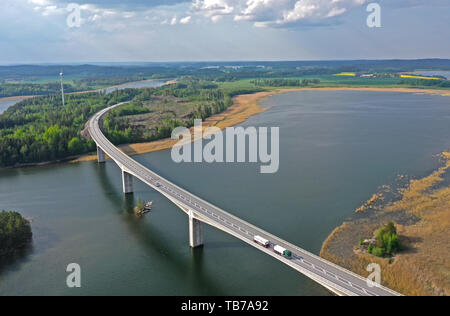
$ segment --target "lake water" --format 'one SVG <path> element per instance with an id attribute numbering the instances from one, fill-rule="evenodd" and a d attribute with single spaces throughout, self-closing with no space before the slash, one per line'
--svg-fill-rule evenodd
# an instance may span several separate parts
<path id="1" fill-rule="evenodd" d="M 122 90 L 130 88 L 138 89 L 139 88 L 156 87 L 164 85 L 167 80 L 143 80 L 145 81 L 140 81 L 128 83 L 115 87 L 108 88 L 106 89 L 106 93 L 111 93 L 117 90 Z"/>
<path id="2" fill-rule="evenodd" d="M 24 99 L 11 100 L 1 99 L 0 97 L 0 114 L 1 114 L 7 110 L 10 107 L 22 101 Z"/>
<path id="3" fill-rule="evenodd" d="M 121 177 L 119 169 L 112 161 L 100 166 L 92 162 L 0 171 L 0 209 L 18 210 L 33 220 L 34 243 L 32 248 L 0 264 L 0 295 L 100 295 L 331 295 L 322 287 L 270 257 L 211 227 L 204 227 L 205 248 L 192 250 L 188 247 L 188 218 L 162 196 L 136 181 L 134 196 L 125 198 L 121 191 Z M 428 174 L 439 164 L 433 156 L 450 147 L 450 99 L 441 96 L 383 92 L 333 91 L 309 91 L 274 96 L 263 103 L 269 110 L 248 120 L 243 126 L 280 126 L 280 171 L 273 175 L 261 175 L 257 164 L 175 164 L 171 162 L 169 150 L 135 157 L 140 162 L 181 186 L 247 221 L 317 254 L 329 233 L 347 218 L 382 185 L 391 183 L 399 173 L 420 177 Z M 82 269 L 82 289 L 68 289 L 65 284 L 67 266 L 71 263 L 79 263 Z M 154 212 L 138 220 L 131 211 L 133 203 L 138 197 L 154 201 Z"/>

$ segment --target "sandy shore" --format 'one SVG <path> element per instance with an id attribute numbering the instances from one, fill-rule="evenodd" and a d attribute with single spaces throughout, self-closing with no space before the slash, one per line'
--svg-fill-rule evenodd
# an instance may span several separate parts
<path id="1" fill-rule="evenodd" d="M 4 101 L 8 102 L 9 101 L 14 101 L 26 99 L 32 98 L 35 96 L 14 96 L 12 97 L 6 97 L 0 98 L 0 102 Z"/>
<path id="2" fill-rule="evenodd" d="M 233 105 L 224 112 L 213 116 L 207 119 L 203 123 L 203 129 L 214 126 L 222 129 L 242 123 L 252 116 L 260 113 L 266 110 L 258 103 L 263 99 L 280 92 L 274 91 L 272 92 L 262 92 L 254 94 L 244 95 L 238 96 L 233 99 Z M 149 153 L 172 148 L 178 141 L 170 139 L 165 139 L 152 142 L 133 144 L 129 144 L 118 146 L 122 151 L 130 156 Z M 96 155 L 85 155 L 73 161 L 73 162 L 90 161 L 97 159 Z"/>

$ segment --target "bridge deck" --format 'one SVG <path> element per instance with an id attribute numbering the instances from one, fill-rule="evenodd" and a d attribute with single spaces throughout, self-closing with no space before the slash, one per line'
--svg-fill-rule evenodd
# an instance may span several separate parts
<path id="1" fill-rule="evenodd" d="M 366 280 L 360 276 L 342 268 L 290 243 L 279 238 L 230 214 L 192 194 L 158 175 L 129 157 L 112 144 L 103 134 L 99 125 L 101 118 L 109 111 L 124 103 L 120 103 L 99 112 L 89 121 L 89 131 L 96 144 L 124 171 L 132 175 L 162 194 L 182 209 L 187 215 L 191 210 L 195 218 L 234 236 L 250 245 L 282 262 L 312 279 L 328 289 L 338 295 L 357 296 L 395 296 L 401 295 L 383 286 L 369 287 Z M 279 245 L 294 253 L 291 260 L 278 255 L 269 249 L 260 246 L 253 241 L 256 234 L 269 240 L 272 246 Z"/>

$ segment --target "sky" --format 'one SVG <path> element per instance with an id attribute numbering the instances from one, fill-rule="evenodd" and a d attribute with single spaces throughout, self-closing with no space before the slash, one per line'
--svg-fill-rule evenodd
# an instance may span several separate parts
<path id="1" fill-rule="evenodd" d="M 214 0 L 77 0 L 0 0 L 0 64 L 48 63 L 140 62 L 195 61 L 252 61 L 376 59 L 450 58 L 450 44 L 448 32 L 450 17 L 450 0 Z M 368 6 L 373 3 L 379 4 L 381 21 L 381 27 L 368 27 Z"/>

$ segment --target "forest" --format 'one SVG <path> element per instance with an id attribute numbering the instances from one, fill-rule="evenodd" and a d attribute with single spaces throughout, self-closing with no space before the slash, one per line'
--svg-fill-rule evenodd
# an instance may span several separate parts
<path id="1" fill-rule="evenodd" d="M 78 94 L 67 95 L 65 105 L 62 104 L 60 95 L 54 95 L 38 97 L 25 100 L 9 108 L 0 118 L 0 167 L 60 160 L 70 156 L 77 155 L 94 150 L 95 146 L 91 140 L 84 139 L 80 134 L 89 118 L 95 113 L 108 106 L 119 102 L 132 100 L 138 94 L 138 90 L 128 89 L 108 94 L 100 93 Z"/>
<path id="2" fill-rule="evenodd" d="M 27 84 L 21 83 L 8 83 L 0 84 L 0 98 L 4 97 L 17 96 L 45 95 L 54 94 L 58 93 L 61 89 L 60 83 L 55 82 L 53 83 L 34 84 L 28 83 Z M 73 85 L 69 84 L 64 84 L 64 91 L 68 93 L 78 91 Z"/>
<path id="3" fill-rule="evenodd" d="M 19 96 L 26 96 L 47 95 L 60 93 L 61 89 L 59 78 L 55 78 L 54 82 L 38 83 L 10 83 L 0 83 L 0 98 L 4 97 Z M 135 81 L 146 80 L 144 77 L 133 76 L 131 77 L 98 77 L 82 78 L 71 80 L 65 80 L 70 83 L 64 83 L 64 90 L 66 93 L 86 91 L 100 89 Z"/>
<path id="4" fill-rule="evenodd" d="M 281 79 L 260 79 L 251 81 L 255 86 L 264 87 L 305 87 L 311 85 L 315 85 L 320 84 L 320 80 L 318 79 L 301 79 L 287 78 L 283 78 Z"/>
<path id="5" fill-rule="evenodd" d="M 17 212 L 10 212 L 2 211 L 0 214 L 0 257 L 6 255 L 19 249 L 25 246 L 30 242 L 32 238 L 32 234 L 30 222 L 27 219 L 23 218 L 21 214 Z"/>
<path id="6" fill-rule="evenodd" d="M 401 80 L 399 84 L 412 86 L 417 87 L 431 87 L 446 88 L 450 88 L 450 80 L 439 80 L 419 79 L 415 79 L 417 80 L 411 79 L 404 79 L 406 80 Z"/>
<path id="7" fill-rule="evenodd" d="M 189 127 L 193 126 L 195 119 L 205 119 L 211 116 L 222 112 L 232 105 L 232 99 L 234 90 L 225 92 L 218 88 L 213 84 L 195 80 L 184 80 L 176 84 L 155 89 L 143 89 L 139 95 L 131 102 L 112 111 L 105 115 L 103 122 L 103 129 L 109 140 L 115 144 L 147 142 L 166 138 L 170 137 L 171 133 L 173 129 L 180 126 Z M 138 123 L 133 122 L 134 116 L 144 114 L 150 114 L 142 117 Z M 151 111 L 158 111 L 154 120 L 152 120 Z M 148 100 L 154 100 L 149 103 Z"/>
<path id="8" fill-rule="evenodd" d="M 129 89 L 116 91 L 110 94 L 106 94 L 102 92 L 66 95 L 66 104 L 63 107 L 60 95 L 42 96 L 25 100 L 9 108 L 0 118 L 0 167 L 5 167 L 62 160 L 95 150 L 95 143 L 81 135 L 86 123 L 91 116 L 105 107 L 121 102 L 130 101 L 130 103 L 111 112 L 105 116 L 103 126 L 105 134 L 113 143 L 118 144 L 150 141 L 169 137 L 172 129 L 178 126 L 192 126 L 195 118 L 204 119 L 212 115 L 222 112 L 232 104 L 232 98 L 235 94 L 259 91 L 259 89 L 242 91 L 237 89 L 232 89 L 224 92 L 215 85 L 204 81 L 192 80 L 187 79 L 176 84 L 157 88 Z M 150 113 L 152 108 L 148 106 L 148 100 L 170 98 L 175 105 L 190 103 L 189 111 L 180 118 L 163 117 L 150 127 L 135 126 L 130 125 L 127 116 Z"/>

